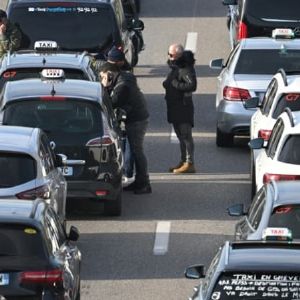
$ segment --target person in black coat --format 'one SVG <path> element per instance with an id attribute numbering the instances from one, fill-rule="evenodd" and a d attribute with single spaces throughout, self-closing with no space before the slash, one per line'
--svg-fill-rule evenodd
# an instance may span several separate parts
<path id="1" fill-rule="evenodd" d="M 192 98 L 192 93 L 197 89 L 197 80 L 194 67 L 195 61 L 193 52 L 184 49 L 182 45 L 178 44 L 174 44 L 169 47 L 168 57 L 169 55 L 168 63 L 170 71 L 166 79 L 163 83 L 163 87 L 165 88 L 165 96 L 167 107 L 167 121 L 172 124 L 175 132 L 180 143 L 181 157 L 180 162 L 176 166 L 169 169 L 170 172 L 178 174 L 183 173 L 195 173 L 194 158 L 194 143 L 192 135 L 192 128 L 194 125 L 194 108 Z"/>
<path id="2" fill-rule="evenodd" d="M 113 64 L 106 62 L 108 63 L 103 64 L 100 70 L 100 81 L 106 92 L 103 97 L 108 97 L 112 104 L 113 108 L 120 108 L 126 112 L 126 118 L 125 127 L 128 140 L 134 159 L 136 172 L 135 177 L 135 181 L 122 189 L 126 191 L 134 191 L 135 194 L 142 194 L 151 193 L 152 191 L 149 179 L 148 169 L 146 155 L 145 157 L 143 146 L 144 139 L 148 125 L 149 113 L 147 107 L 145 98 L 138 86 L 136 78 L 131 72 L 123 71 L 115 64 Z"/>

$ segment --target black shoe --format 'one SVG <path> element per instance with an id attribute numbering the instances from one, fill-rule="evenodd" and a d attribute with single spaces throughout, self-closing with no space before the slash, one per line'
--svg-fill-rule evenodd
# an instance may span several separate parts
<path id="1" fill-rule="evenodd" d="M 148 194 L 152 193 L 152 189 L 150 184 L 148 184 L 146 185 L 141 187 L 137 187 L 134 189 L 134 193 L 137 194 Z"/>
<path id="2" fill-rule="evenodd" d="M 123 187 L 123 191 L 134 191 L 136 188 L 136 182 L 135 181 L 133 182 L 127 186 Z"/>

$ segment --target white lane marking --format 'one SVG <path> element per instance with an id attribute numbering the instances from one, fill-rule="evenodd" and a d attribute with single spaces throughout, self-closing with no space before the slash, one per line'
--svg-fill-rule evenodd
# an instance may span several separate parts
<path id="1" fill-rule="evenodd" d="M 177 139 L 175 132 L 172 128 L 171 133 L 167 132 L 148 132 L 146 133 L 146 137 L 170 137 L 170 139 L 173 134 Z M 216 136 L 216 134 L 211 132 L 193 132 L 193 138 L 215 138 Z"/>
<path id="2" fill-rule="evenodd" d="M 157 223 L 155 240 L 154 244 L 153 253 L 155 255 L 162 255 L 166 254 L 168 250 L 169 238 L 170 230 L 171 226 L 171 222 L 166 221 L 162 221 Z"/>
<path id="3" fill-rule="evenodd" d="M 185 48 L 186 50 L 190 50 L 195 54 L 197 50 L 197 43 L 198 33 L 196 32 L 188 32 L 186 38 Z"/>

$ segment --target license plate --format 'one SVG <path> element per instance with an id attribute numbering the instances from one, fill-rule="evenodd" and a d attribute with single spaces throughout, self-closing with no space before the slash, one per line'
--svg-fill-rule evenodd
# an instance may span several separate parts
<path id="1" fill-rule="evenodd" d="M 7 285 L 9 284 L 9 274 L 7 273 L 0 273 L 0 286 Z"/>
<path id="2" fill-rule="evenodd" d="M 63 168 L 59 168 L 63 175 L 66 176 L 72 176 L 73 174 L 73 167 L 61 167 Z"/>

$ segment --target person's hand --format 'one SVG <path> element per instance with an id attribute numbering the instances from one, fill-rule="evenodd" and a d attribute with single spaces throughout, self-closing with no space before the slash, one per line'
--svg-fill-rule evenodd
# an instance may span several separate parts
<path id="1" fill-rule="evenodd" d="M 108 72 L 100 72 L 100 80 L 101 84 L 105 87 L 109 87 L 111 85 L 112 81 L 110 77 Z"/>
<path id="2" fill-rule="evenodd" d="M 0 26 L 0 34 L 5 34 L 6 30 L 6 26 L 3 22 Z"/>

